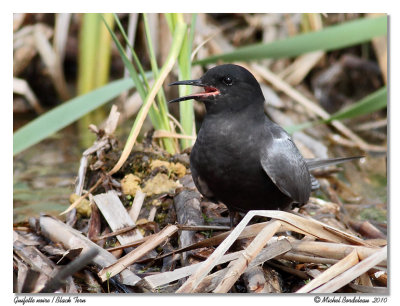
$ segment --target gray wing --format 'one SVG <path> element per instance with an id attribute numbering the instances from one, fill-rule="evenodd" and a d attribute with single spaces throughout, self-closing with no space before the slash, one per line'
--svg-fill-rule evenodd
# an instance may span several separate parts
<path id="1" fill-rule="evenodd" d="M 290 137 L 281 127 L 271 122 L 267 122 L 265 129 L 267 135 L 266 139 L 266 143 L 261 150 L 261 164 L 263 169 L 269 177 L 279 189 L 283 193 L 291 198 L 296 202 L 301 203 L 306 203 L 309 198 L 311 190 L 311 180 L 307 165 L 303 157 L 300 153 Z"/>

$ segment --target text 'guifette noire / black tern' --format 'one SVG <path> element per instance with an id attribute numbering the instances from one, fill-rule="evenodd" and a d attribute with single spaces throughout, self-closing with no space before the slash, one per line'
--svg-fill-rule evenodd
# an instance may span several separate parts
<path id="1" fill-rule="evenodd" d="M 188 85 L 204 87 L 204 91 L 175 99 L 169 103 L 193 99 L 204 103 L 207 112 L 190 155 L 190 167 L 194 182 L 201 194 L 211 200 L 224 203 L 228 207 L 232 221 L 233 212 L 246 212 L 250 210 L 284 210 L 289 209 L 292 203 L 305 204 L 309 199 L 311 192 L 319 187 L 317 180 L 308 172 L 313 169 L 354 159 L 360 157 L 354 157 L 330 159 L 305 159 L 301 154 L 291 138 L 280 126 L 270 120 L 264 113 L 264 98 L 260 85 L 252 74 L 241 66 L 229 64 L 214 67 L 206 72 L 200 79 L 175 82 L 169 85 Z"/>

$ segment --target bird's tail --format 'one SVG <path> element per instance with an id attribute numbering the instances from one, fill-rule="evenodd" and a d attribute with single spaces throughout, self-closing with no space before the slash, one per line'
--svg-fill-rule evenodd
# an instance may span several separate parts
<path id="1" fill-rule="evenodd" d="M 306 159 L 306 162 L 309 170 L 311 170 L 322 167 L 338 164 L 352 160 L 363 158 L 365 156 L 355 156 L 351 157 L 340 158 L 322 159 Z"/>

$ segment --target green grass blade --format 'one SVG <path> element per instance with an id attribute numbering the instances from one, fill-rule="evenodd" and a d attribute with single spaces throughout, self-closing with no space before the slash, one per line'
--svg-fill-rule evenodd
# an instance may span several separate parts
<path id="1" fill-rule="evenodd" d="M 190 30 L 189 34 L 185 37 L 180 54 L 178 60 L 180 71 L 179 69 L 179 80 L 184 80 L 191 79 L 191 55 L 194 37 L 195 27 L 197 14 L 193 14 L 192 17 Z M 187 100 L 179 103 L 180 117 L 180 122 L 183 129 L 183 133 L 186 135 L 194 135 L 194 119 L 193 100 Z M 192 92 L 191 86 L 179 86 L 179 95 L 182 96 L 188 95 Z M 193 144 L 193 140 L 187 139 L 181 139 L 180 141 L 182 149 L 189 147 Z"/>
<path id="2" fill-rule="evenodd" d="M 169 51 L 167 58 L 162 67 L 160 71 L 159 76 L 155 81 L 136 117 L 134 124 L 129 135 L 126 143 L 120 158 L 115 166 L 109 171 L 109 175 L 116 173 L 122 166 L 127 159 L 132 149 L 141 128 L 149 110 L 158 91 L 161 87 L 167 76 L 169 74 L 173 67 L 179 54 L 185 33 L 186 33 L 186 26 L 184 23 L 176 26 L 173 36 L 173 42 Z"/>
<path id="3" fill-rule="evenodd" d="M 158 76 L 159 71 L 158 70 L 158 66 L 156 56 L 154 50 L 152 41 L 151 37 L 150 28 L 147 15 L 148 14 L 144 13 L 142 14 L 143 18 L 145 33 L 146 40 L 148 52 L 152 70 L 154 75 L 155 80 Z"/>
<path id="4" fill-rule="evenodd" d="M 13 134 L 13 153 L 14 155 L 24 150 L 37 143 L 75 121 L 84 115 L 90 112 L 98 107 L 115 98 L 124 91 L 133 87 L 134 85 L 131 79 L 120 79 L 86 94 L 72 99 L 53 109 L 22 127 Z"/>
<path id="5" fill-rule="evenodd" d="M 290 134 L 313 126 L 319 124 L 328 123 L 334 120 L 339 120 L 348 119 L 363 115 L 369 114 L 376 111 L 383 109 L 387 106 L 387 88 L 386 86 L 382 88 L 367 96 L 361 100 L 344 109 L 337 112 L 331 116 L 327 119 L 313 122 L 306 122 L 301 124 L 285 127 L 285 130 Z"/>
<path id="6" fill-rule="evenodd" d="M 173 33 L 174 26 L 173 15 L 172 13 L 165 13 L 164 15 L 166 19 L 167 23 L 168 26 L 171 33 Z"/>
<path id="7" fill-rule="evenodd" d="M 95 82 L 95 89 L 106 84 L 109 82 L 110 69 L 111 63 L 111 38 L 108 34 L 108 30 L 105 25 L 102 24 L 101 20 L 99 20 L 99 33 L 98 44 L 96 69 Z M 105 13 L 100 15 L 107 23 L 110 26 L 111 30 L 114 26 L 113 17 L 111 13 Z"/>
<path id="8" fill-rule="evenodd" d="M 85 94 L 96 88 L 97 65 L 100 35 L 100 14 L 94 13 L 88 13 L 86 14 L 82 14 L 82 24 L 80 30 L 79 41 L 79 45 L 77 85 L 77 95 Z M 79 120 L 78 124 L 80 147 L 88 147 L 93 141 L 95 137 L 87 128 L 88 125 L 92 123 L 96 124 L 100 122 L 101 119 L 104 115 L 100 108 L 94 112 L 84 116 Z"/>
<path id="9" fill-rule="evenodd" d="M 82 25 L 80 34 L 79 45 L 78 71 L 77 84 L 77 96 L 85 94 L 108 83 L 111 54 L 111 46 L 110 37 L 107 32 L 107 28 L 102 23 L 101 19 L 106 19 L 112 28 L 113 26 L 112 14 L 96 14 L 89 13 L 82 15 Z M 78 124 L 81 147 L 87 147 L 91 145 L 95 139 L 95 135 L 86 128 L 90 123 L 97 124 L 103 121 L 107 115 L 103 109 L 99 108 L 92 112 L 82 117 Z"/>
<path id="10" fill-rule="evenodd" d="M 99 24 L 99 14 L 94 13 L 82 14 L 82 23 L 80 37 L 79 60 L 78 67 L 78 71 L 77 92 L 80 94 L 84 94 L 91 91 L 95 86 L 95 82 L 96 70 L 93 68 L 96 67 L 96 57 L 92 55 L 96 54 L 96 50 L 98 43 L 100 29 Z"/>
<path id="11" fill-rule="evenodd" d="M 382 109 L 387 106 L 387 88 L 386 86 L 382 88 L 367 96 L 358 102 L 353 104 L 346 108 L 337 112 L 327 119 L 321 122 L 326 123 L 336 120 L 341 120 L 355 117 L 371 113 Z"/>
<path id="12" fill-rule="evenodd" d="M 159 75 L 159 68 L 157 63 L 156 54 L 155 54 L 151 37 L 150 29 L 148 21 L 147 14 L 143 13 L 143 18 L 145 30 L 145 34 L 151 66 L 154 78 L 157 79 Z M 159 119 L 163 120 L 163 128 L 170 131 L 169 122 L 168 115 L 167 117 L 168 112 L 168 108 L 163 88 L 160 88 L 160 90 L 157 94 L 159 108 L 161 117 Z"/>
<path id="13" fill-rule="evenodd" d="M 145 75 L 144 69 L 143 68 L 132 45 L 131 44 L 127 35 L 117 15 L 114 12 L 113 16 L 116 23 L 126 43 L 129 48 L 136 66 L 139 71 L 139 72 L 141 75 L 147 90 L 149 89 L 149 85 Z M 142 97 L 143 100 L 146 97 Z"/>
<path id="14" fill-rule="evenodd" d="M 128 58 L 123 47 L 122 46 L 115 34 L 110 27 L 104 18 L 103 21 L 107 28 L 120 54 L 122 60 L 124 64 L 127 68 L 129 72 L 131 77 L 133 80 L 142 99 L 144 100 L 147 94 L 147 93 L 133 65 Z M 117 24 L 118 26 L 118 21 Z"/>
<path id="15" fill-rule="evenodd" d="M 154 86 L 153 84 L 153 89 L 158 87 L 157 85 L 161 76 L 166 73 L 164 71 L 168 70 L 170 65 L 172 65 L 171 63 L 175 62 L 181 48 L 182 43 L 184 35 L 183 33 L 187 30 L 185 25 L 180 25 L 178 26 L 177 26 L 174 32 L 172 45 L 166 61 L 160 71 L 159 76 L 156 80 Z M 145 103 L 140 110 L 137 117 L 141 117 L 142 111 L 144 114 L 145 110 L 145 105 L 146 107 Z M 142 123 L 137 121 L 140 121 L 136 119 L 134 125 L 132 129 L 133 130 L 137 127 L 135 126 L 141 124 Z M 147 97 L 146 101 L 144 102 L 148 103 L 152 103 L 153 101 Z M 131 137 L 132 135 L 128 136 Z"/>
<path id="16" fill-rule="evenodd" d="M 142 100 L 144 101 L 147 95 L 148 82 L 145 73 L 141 73 L 142 77 L 142 81 L 140 78 L 135 68 L 129 59 L 124 49 L 115 34 L 104 19 L 103 20 L 113 40 L 116 45 L 122 60 L 125 66 L 128 70 L 131 77 L 136 86 L 138 92 Z M 158 113 L 153 106 L 148 113 L 153 125 L 156 129 L 161 128 L 157 124 L 158 120 L 157 119 Z M 117 16 L 114 14 L 115 21 L 130 48 L 133 55 L 137 55 L 136 54 L 130 44 L 126 34 Z M 140 70 L 141 68 L 140 61 L 139 63 Z"/>
<path id="17" fill-rule="evenodd" d="M 159 115 L 157 118 L 157 123 L 158 129 L 162 129 L 164 130 L 171 131 L 169 123 L 168 113 L 168 108 L 164 92 L 162 86 L 157 94 L 157 99 L 159 111 Z M 146 41 L 149 55 L 150 62 L 154 78 L 154 79 L 158 79 L 159 75 L 159 70 L 156 57 L 153 46 L 147 14 L 143 13 L 142 15 L 144 24 Z M 173 143 L 173 139 L 167 138 L 163 138 L 162 141 L 167 151 L 171 153 L 175 151 L 174 145 Z"/>
<path id="18" fill-rule="evenodd" d="M 203 64 L 214 63 L 220 59 L 226 62 L 255 60 L 269 58 L 293 57 L 301 54 L 318 50 L 328 51 L 342 48 L 362 43 L 368 41 L 374 37 L 382 36 L 387 34 L 387 16 L 370 18 L 362 18 L 337 25 L 327 27 L 319 31 L 303 34 L 266 44 L 256 44 L 236 49 L 235 51 L 228 53 L 212 56 L 197 61 L 193 64 Z"/>
<path id="19" fill-rule="evenodd" d="M 310 128 L 311 127 L 321 122 L 306 122 L 304 123 L 287 126 L 284 126 L 285 131 L 291 135 L 295 132 L 300 131 L 304 129 Z"/>

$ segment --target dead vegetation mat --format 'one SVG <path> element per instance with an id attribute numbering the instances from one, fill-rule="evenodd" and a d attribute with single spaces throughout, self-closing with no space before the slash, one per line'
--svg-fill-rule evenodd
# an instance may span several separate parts
<path id="1" fill-rule="evenodd" d="M 312 197 L 307 205 L 289 212 L 277 211 L 251 211 L 244 216 L 235 228 L 230 229 L 227 209 L 224 205 L 205 201 L 195 188 L 189 170 L 189 151 L 172 156 L 160 149 L 153 142 L 136 146 L 122 169 L 112 177 L 106 174 L 118 157 L 116 140 L 98 130 L 98 139 L 94 146 L 96 150 L 87 150 L 82 160 L 75 193 L 70 199 L 72 203 L 84 195 L 80 202 L 63 215 L 55 217 L 43 214 L 38 218 L 30 218 L 29 222 L 14 225 L 14 292 L 113 293 L 121 292 L 164 293 L 216 293 L 239 292 L 264 293 L 316 293 L 345 292 L 378 294 L 387 292 L 387 250 L 385 232 L 367 221 L 357 222 L 349 218 L 342 204 Z M 95 189 L 89 190 L 101 178 Z M 324 175 L 332 176 L 333 170 Z"/>

